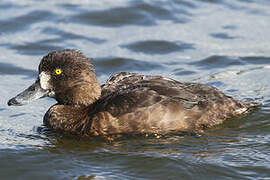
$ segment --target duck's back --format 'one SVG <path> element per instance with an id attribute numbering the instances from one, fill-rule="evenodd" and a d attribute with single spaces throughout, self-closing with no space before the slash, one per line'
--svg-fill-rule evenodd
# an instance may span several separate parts
<path id="1" fill-rule="evenodd" d="M 181 83 L 172 79 L 166 78 L 159 76 L 151 76 L 122 72 L 114 75 L 102 86 L 102 94 L 100 99 L 91 106 L 89 114 L 92 116 L 92 125 L 91 132 L 97 135 L 101 134 L 136 133 L 166 133 L 172 131 L 196 131 L 222 123 L 224 120 L 247 112 L 250 107 L 255 106 L 251 103 L 246 103 L 235 100 L 219 91 L 215 88 L 195 83 Z"/>

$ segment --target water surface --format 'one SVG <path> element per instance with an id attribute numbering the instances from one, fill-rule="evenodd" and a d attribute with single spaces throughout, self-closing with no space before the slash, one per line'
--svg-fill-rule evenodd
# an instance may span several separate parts
<path id="1" fill-rule="evenodd" d="M 130 0 L 63 1 L 3 0 L 0 4 L 0 85 L 1 89 L 0 104 L 0 179 L 10 180 L 19 179 L 124 179 L 206 179 L 270 179 L 270 77 L 269 73 L 270 63 L 270 20 L 270 2 L 263 0 L 242 0 L 234 1 L 212 0 L 207 1 L 199 0 L 195 1 L 179 0 L 170 1 Z M 245 116 L 227 121 L 223 124 L 200 134 L 186 134 L 182 133 L 166 136 L 158 139 L 154 137 L 142 138 L 143 137 L 121 139 L 113 142 L 105 142 L 97 139 L 85 140 L 54 134 L 42 127 L 42 119 L 45 112 L 55 101 L 48 98 L 36 101 L 31 104 L 20 107 L 8 107 L 6 104 L 9 99 L 30 85 L 35 79 L 40 59 L 50 51 L 67 48 L 80 49 L 85 55 L 92 57 L 99 80 L 102 84 L 113 72 L 128 71 L 149 74 L 157 74 L 183 81 L 199 82 L 216 87 L 227 94 L 241 100 L 254 100 L 263 104 L 259 109 Z"/>

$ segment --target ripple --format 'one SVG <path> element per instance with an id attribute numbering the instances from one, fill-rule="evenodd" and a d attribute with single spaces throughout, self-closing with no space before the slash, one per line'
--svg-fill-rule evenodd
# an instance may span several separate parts
<path id="1" fill-rule="evenodd" d="M 8 2 L 8 3 L 1 4 L 0 9 L 6 10 L 7 9 L 14 8 L 14 5 L 12 3 Z"/>
<path id="2" fill-rule="evenodd" d="M 165 8 L 158 3 L 159 4 L 151 4 L 142 3 L 130 8 L 138 9 L 136 10 L 141 11 L 149 16 L 154 17 L 154 19 L 161 20 L 168 20 L 173 21 L 177 23 L 185 23 L 187 22 L 185 19 L 177 18 L 173 12 L 172 14 L 172 11 Z M 179 8 L 174 9 L 176 14 L 181 14 L 189 16 L 193 15 L 186 10 L 186 9 L 177 7 Z M 190 7 L 192 5 L 189 3 L 182 3 L 181 2 L 182 6 L 188 7 L 186 6 Z"/>
<path id="3" fill-rule="evenodd" d="M 199 0 L 206 3 L 220 4 L 224 4 L 225 1 L 223 0 Z"/>
<path id="4" fill-rule="evenodd" d="M 142 13 L 130 7 L 131 8 L 115 8 L 107 10 L 97 11 L 93 11 L 82 13 L 81 12 L 79 15 L 71 16 L 69 20 L 75 22 L 79 23 L 97 25 L 101 26 L 114 27 L 128 25 L 134 25 L 132 24 L 139 25 L 144 25 L 148 26 L 156 24 L 155 23 L 150 16 L 148 17 Z"/>
<path id="5" fill-rule="evenodd" d="M 153 40 L 151 41 L 141 41 L 133 43 L 127 45 L 123 45 L 120 47 L 124 47 L 136 52 L 142 52 L 146 54 L 166 54 L 171 53 L 177 51 L 182 51 L 190 49 L 193 49 L 193 45 L 191 44 L 180 42 L 172 42 L 160 40 Z"/>
<path id="6" fill-rule="evenodd" d="M 7 33 L 12 33 L 18 31 L 22 31 L 22 30 L 27 28 L 30 25 L 37 22 L 40 22 L 53 17 L 58 17 L 52 13 L 48 11 L 31 11 L 33 12 L 28 12 L 28 13 L 22 16 L 17 17 L 8 19 L 9 20 L 0 21 L 0 24 L 1 30 L 0 34 Z"/>
<path id="7" fill-rule="evenodd" d="M 67 20 L 79 23 L 96 25 L 109 27 L 113 27 L 131 25 L 140 25 L 149 26 L 156 25 L 158 20 L 170 20 L 174 21 L 178 23 L 184 23 L 188 21 L 186 19 L 176 18 L 173 13 L 165 8 L 144 3 L 139 4 L 131 5 L 127 7 L 120 7 L 103 10 L 93 11 L 80 12 L 79 14 L 72 16 Z M 190 15 L 185 10 L 180 13 Z"/>
<path id="8" fill-rule="evenodd" d="M 97 73 L 103 72 L 104 73 L 108 74 L 108 73 L 124 71 L 148 71 L 148 72 L 154 69 L 160 69 L 164 66 L 158 63 L 142 61 L 137 60 L 133 59 L 117 57 L 110 57 L 108 58 L 102 58 L 94 59 L 93 62 L 96 68 L 95 68 Z"/>
<path id="9" fill-rule="evenodd" d="M 192 71 L 186 70 L 183 68 L 176 68 L 178 69 L 174 69 L 173 72 L 174 74 L 179 76 L 186 75 L 194 74 L 196 72 Z"/>
<path id="10" fill-rule="evenodd" d="M 15 44 L 9 45 L 10 50 L 11 49 L 13 49 L 17 51 L 17 53 L 27 55 L 42 55 L 46 54 L 51 51 L 64 49 L 60 46 L 57 46 L 53 44 L 61 42 L 62 39 L 58 38 L 52 38 L 54 39 L 49 39 L 38 41 L 26 43 L 22 45 L 13 45 Z"/>
<path id="11" fill-rule="evenodd" d="M 37 71 L 30 70 L 19 67 L 8 63 L 1 63 L 0 61 L 0 76 L 1 74 L 10 75 L 26 75 L 30 77 L 35 77 L 37 73 Z"/>
<path id="12" fill-rule="evenodd" d="M 9 116 L 10 118 L 19 117 L 25 115 L 27 113 L 16 113 L 18 114 L 13 114 Z"/>
<path id="13" fill-rule="evenodd" d="M 94 43 L 99 44 L 106 42 L 106 40 L 104 39 L 88 37 L 87 36 L 75 34 L 76 33 L 66 32 L 66 31 L 55 28 L 47 27 L 42 30 L 42 32 L 46 34 L 50 34 L 51 36 L 51 34 L 61 36 L 57 40 L 61 41 L 65 41 L 71 39 L 81 39 L 90 41 Z"/>
<path id="14" fill-rule="evenodd" d="M 270 57 L 256 56 L 250 56 L 246 57 L 239 57 L 242 61 L 252 64 L 269 64 L 270 60 Z"/>
<path id="15" fill-rule="evenodd" d="M 76 11 L 81 11 L 82 10 L 80 5 L 72 4 L 64 2 L 63 4 L 58 4 L 58 6 L 64 8 L 62 9 L 73 11 L 73 12 Z"/>
<path id="16" fill-rule="evenodd" d="M 241 65 L 245 64 L 241 61 L 239 59 L 226 56 L 211 56 L 209 57 L 196 62 L 188 63 L 188 64 L 197 66 L 198 68 L 203 69 L 211 69 L 220 68 L 224 68 L 235 65 Z"/>
<path id="17" fill-rule="evenodd" d="M 220 39 L 227 40 L 239 38 L 237 37 L 228 35 L 227 33 L 211 33 L 210 35 L 215 38 Z"/>
<path id="18" fill-rule="evenodd" d="M 185 6 L 183 7 L 189 8 L 193 8 L 193 9 L 197 7 L 196 3 L 195 3 L 191 1 L 178 0 L 174 0 L 175 5 L 180 5 L 181 7 Z"/>
<path id="19" fill-rule="evenodd" d="M 227 25 L 223 26 L 223 30 L 224 29 L 234 30 L 237 29 L 237 26 L 233 25 Z"/>

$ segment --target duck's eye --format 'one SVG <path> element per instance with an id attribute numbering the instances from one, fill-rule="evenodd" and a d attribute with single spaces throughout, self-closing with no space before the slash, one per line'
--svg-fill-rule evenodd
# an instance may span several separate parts
<path id="1" fill-rule="evenodd" d="M 59 75 L 62 73 L 62 70 L 58 68 L 55 70 L 55 72 L 58 76 Z"/>

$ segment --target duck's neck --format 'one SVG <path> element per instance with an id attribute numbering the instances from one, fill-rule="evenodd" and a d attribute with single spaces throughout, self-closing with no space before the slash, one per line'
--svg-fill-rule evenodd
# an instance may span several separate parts
<path id="1" fill-rule="evenodd" d="M 94 83 L 96 84 L 88 84 L 76 87 L 77 88 L 72 89 L 72 94 L 71 92 L 72 97 L 71 104 L 77 105 L 81 105 L 88 106 L 94 103 L 100 97 L 101 93 L 101 88 L 98 82 Z"/>
<path id="2" fill-rule="evenodd" d="M 89 75 L 89 74 L 83 78 L 75 81 L 71 83 L 72 85 L 65 91 L 67 92 L 62 93 L 56 98 L 59 104 L 68 105 L 75 105 L 88 106 L 92 104 L 97 100 L 98 100 L 101 94 L 101 87 L 97 80 L 96 76 L 95 75 L 93 71 L 93 74 Z"/>

